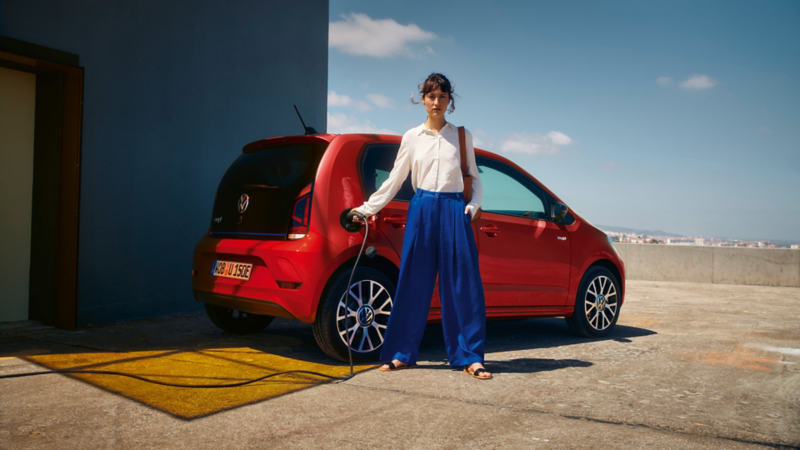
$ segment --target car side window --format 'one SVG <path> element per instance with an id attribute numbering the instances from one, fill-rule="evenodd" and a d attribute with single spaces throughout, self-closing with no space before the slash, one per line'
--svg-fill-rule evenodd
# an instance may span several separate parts
<path id="1" fill-rule="evenodd" d="M 481 208 L 487 212 L 541 220 L 547 218 L 543 191 L 527 177 L 515 169 L 500 162 L 484 157 L 478 157 L 476 160 L 480 173 L 483 189 Z"/>
<path id="2" fill-rule="evenodd" d="M 361 168 L 361 172 L 365 187 L 367 197 L 371 196 L 381 185 L 388 177 L 393 167 L 399 148 L 399 144 L 373 144 L 366 147 L 362 155 Z M 392 200 L 399 201 L 409 201 L 413 198 L 414 192 L 411 182 L 411 172 L 400 189 Z"/>

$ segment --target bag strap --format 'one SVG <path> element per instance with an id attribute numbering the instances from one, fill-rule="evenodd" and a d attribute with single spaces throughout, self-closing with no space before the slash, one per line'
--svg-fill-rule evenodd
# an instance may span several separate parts
<path id="1" fill-rule="evenodd" d="M 458 126 L 459 144 L 460 156 L 461 164 L 461 168 L 463 176 L 469 176 L 468 162 L 466 154 L 465 133 L 465 126 Z"/>

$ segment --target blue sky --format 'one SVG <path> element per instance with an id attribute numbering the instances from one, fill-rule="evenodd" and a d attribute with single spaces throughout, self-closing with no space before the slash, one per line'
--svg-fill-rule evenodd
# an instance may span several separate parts
<path id="1" fill-rule="evenodd" d="M 591 223 L 723 238 L 800 240 L 800 1 L 741 2 L 733 1 L 658 2 L 622 1 L 499 2 L 495 1 L 381 2 L 330 0 L 328 132 L 389 132 L 398 134 L 425 121 L 424 106 L 409 103 L 409 96 L 430 72 L 441 72 L 450 78 L 456 89 L 456 110 L 447 120 L 470 129 L 480 147 L 503 155 L 524 167 Z"/>

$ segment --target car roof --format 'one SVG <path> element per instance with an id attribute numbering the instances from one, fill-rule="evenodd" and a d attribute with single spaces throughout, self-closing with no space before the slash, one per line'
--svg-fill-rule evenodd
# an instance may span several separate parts
<path id="1" fill-rule="evenodd" d="M 344 138 L 348 140 L 379 141 L 393 143 L 400 143 L 402 136 L 390 134 L 364 133 L 349 133 L 337 134 L 328 133 L 324 134 L 280 136 L 258 140 L 245 145 L 243 149 L 243 153 L 248 153 L 269 147 L 290 144 L 301 144 L 330 143 L 339 138 Z M 481 156 L 489 157 L 510 166 L 532 178 L 539 185 L 544 189 L 557 201 L 562 202 L 559 197 L 531 174 L 517 164 L 505 157 L 496 153 L 476 147 L 475 154 Z"/>

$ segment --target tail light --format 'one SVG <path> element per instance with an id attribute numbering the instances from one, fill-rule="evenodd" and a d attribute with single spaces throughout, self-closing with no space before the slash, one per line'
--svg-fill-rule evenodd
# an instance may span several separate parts
<path id="1" fill-rule="evenodd" d="M 313 189 L 313 181 L 303 187 L 297 195 L 292 206 L 292 212 L 291 223 L 288 234 L 288 239 L 293 240 L 302 238 L 307 235 L 310 223 L 311 205 Z"/>

